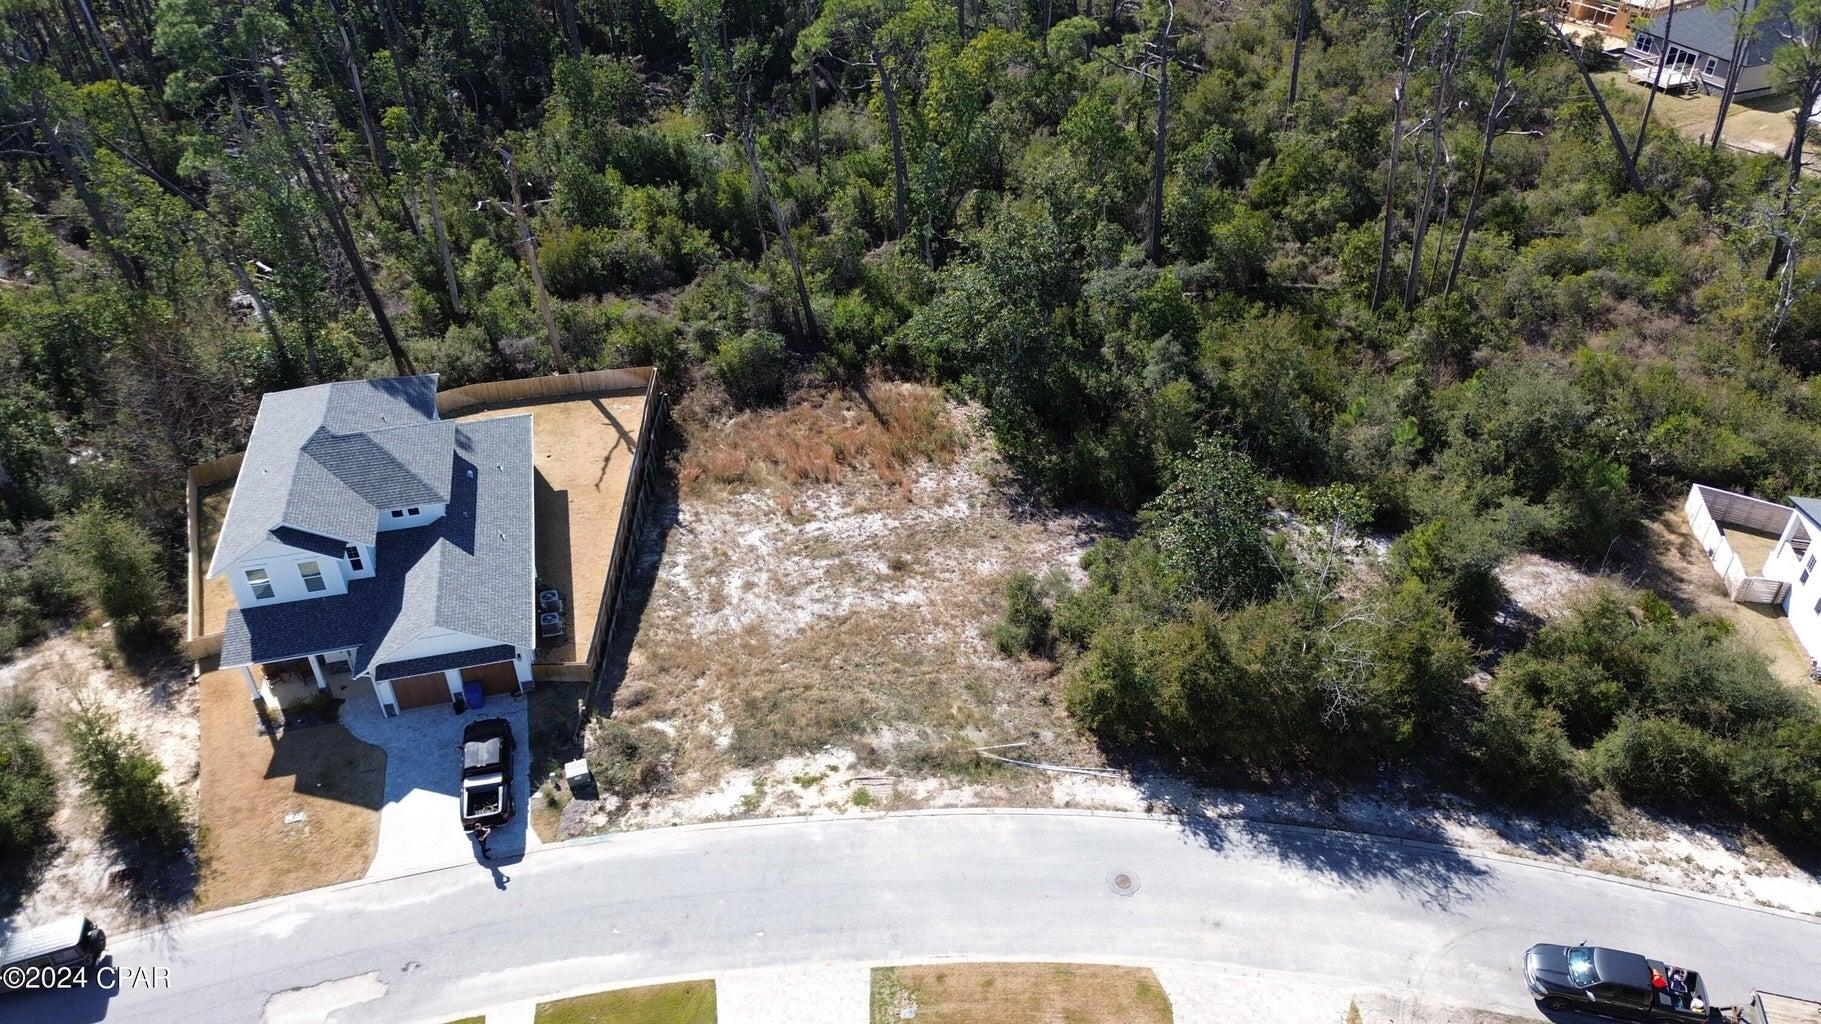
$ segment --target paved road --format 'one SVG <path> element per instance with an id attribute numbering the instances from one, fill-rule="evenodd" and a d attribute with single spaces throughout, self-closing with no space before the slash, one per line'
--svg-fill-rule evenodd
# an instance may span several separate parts
<path id="1" fill-rule="evenodd" d="M 1534 865 L 1302 830 L 1239 826 L 1202 832 L 1154 819 L 1055 812 L 963 812 L 804 822 L 780 821 L 651 831 L 538 850 L 495 877 L 473 866 L 307 893 L 123 938 L 114 944 L 115 961 L 126 968 L 167 967 L 170 988 L 32 997 L 1 1008 L 8 1022 L 258 1022 L 271 994 L 376 973 L 376 979 L 347 985 L 381 997 L 343 1010 L 331 1020 L 379 1024 L 449 1019 L 475 1008 L 586 986 L 785 964 L 954 955 L 1184 961 L 1295 971 L 1491 1009 L 1533 1014 L 1517 971 L 1520 953 L 1535 940 L 1589 940 L 1644 950 L 1706 969 L 1716 1002 L 1741 999 L 1752 986 L 1821 997 L 1821 923 Z"/>

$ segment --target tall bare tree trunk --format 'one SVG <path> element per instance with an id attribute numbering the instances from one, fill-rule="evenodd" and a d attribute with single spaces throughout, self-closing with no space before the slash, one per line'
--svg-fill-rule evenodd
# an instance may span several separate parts
<path id="1" fill-rule="evenodd" d="M 822 149 L 820 131 L 819 85 L 817 75 L 816 59 L 812 56 L 809 67 L 808 84 L 811 115 L 811 138 L 814 169 L 816 176 L 820 178 L 822 171 Z"/>
<path id="2" fill-rule="evenodd" d="M 1734 97 L 1747 37 L 1743 24 L 1746 12 L 1742 9 L 1735 18 L 1735 42 L 1729 59 L 1728 72 L 1722 91 L 1709 145 L 1710 150 L 1717 150 L 1720 145 L 1725 122 Z"/>
<path id="3" fill-rule="evenodd" d="M 1671 0 L 1664 28 L 1662 52 L 1658 54 L 1657 64 L 1647 99 L 1646 105 L 1632 150 L 1632 158 L 1634 163 L 1641 158 L 1646 140 L 1646 133 L 1660 86 L 1672 37 L 1674 18 L 1677 6 L 1676 0 Z"/>
<path id="4" fill-rule="evenodd" d="M 1515 32 L 1519 5 L 1513 3 L 1508 6 L 1508 21 L 1495 69 L 1495 89 L 1489 104 L 1481 147 L 1469 200 L 1443 291 L 1444 296 L 1450 295 L 1455 287 L 1469 241 L 1475 226 L 1485 176 L 1504 103 L 1507 84 L 1507 60 L 1512 37 Z"/>
<path id="5" fill-rule="evenodd" d="M 908 214 L 907 210 L 908 182 L 903 149 L 903 144 L 893 79 L 890 68 L 883 60 L 875 46 L 871 52 L 871 58 L 879 73 L 882 91 L 886 107 L 894 171 L 894 205 L 897 236 L 902 239 L 908 232 Z"/>
<path id="6" fill-rule="evenodd" d="M 293 137 L 289 120 L 276 100 L 263 65 L 258 65 L 253 75 L 268 114 L 272 119 L 292 159 L 320 204 L 333 236 L 346 259 L 399 373 L 408 376 L 417 374 L 414 363 L 400 341 L 363 259 L 317 142 L 306 130 L 302 145 Z M 290 87 L 286 83 L 287 99 Z"/>
<path id="7" fill-rule="evenodd" d="M 1642 191 L 1642 185 L 1637 173 L 1635 159 L 1627 146 L 1618 126 L 1587 68 L 1579 47 L 1562 32 L 1557 21 L 1551 18 L 1549 25 L 1574 62 L 1589 96 L 1602 116 L 1608 131 L 1612 144 L 1624 167 L 1627 185 L 1634 191 Z"/>
<path id="8" fill-rule="evenodd" d="M 1287 100 L 1288 105 L 1294 105 L 1298 96 L 1300 69 L 1305 42 L 1310 5 L 1314 0 L 1297 0 L 1297 15 L 1295 26 L 1293 49 Z"/>
<path id="9" fill-rule="evenodd" d="M 1781 200 L 1780 223 L 1787 224 L 1792 214 L 1793 199 L 1803 166 L 1806 137 L 1811 117 L 1814 113 L 1818 93 L 1821 93 L 1821 64 L 1811 63 L 1808 76 L 1801 84 L 1799 105 L 1789 153 L 1789 168 Z M 1778 234 L 1764 276 L 1766 280 L 1773 279 L 1782 268 L 1790 251 L 1784 235 Z"/>
<path id="10" fill-rule="evenodd" d="M 741 136 L 756 190 L 768 207 L 780 241 L 792 270 L 794 281 L 800 304 L 804 331 L 814 348 L 819 350 L 822 346 L 822 340 L 798 254 L 786 223 L 757 155 L 752 126 L 749 122 Z"/>
<path id="11" fill-rule="evenodd" d="M 1384 298 L 1396 228 L 1395 209 L 1396 185 L 1409 73 L 1414 51 L 1413 33 L 1415 23 L 1406 7 L 1403 15 L 1404 23 L 1400 35 L 1401 55 L 1398 80 L 1394 88 L 1392 129 L 1385 188 L 1381 248 L 1374 281 L 1371 303 L 1375 309 Z"/>
<path id="12" fill-rule="evenodd" d="M 1154 140 L 1153 144 L 1151 186 L 1147 205 L 1146 248 L 1147 260 L 1154 266 L 1161 266 L 1163 260 L 1162 245 L 1164 192 L 1166 169 L 1166 147 L 1168 123 L 1170 49 L 1169 34 L 1173 20 L 1173 4 L 1164 20 L 1160 23 L 1154 44 L 1157 67 Z"/>
<path id="13" fill-rule="evenodd" d="M 1406 310 L 1413 308 L 1419 296 L 1424 243 L 1433 207 L 1433 201 L 1441 167 L 1445 160 L 1443 123 L 1452 90 L 1454 25 L 1450 20 L 1439 45 L 1439 73 L 1436 87 L 1435 106 L 1430 119 L 1431 139 L 1428 172 L 1414 227 L 1412 250 L 1404 288 L 1403 304 Z"/>
<path id="14" fill-rule="evenodd" d="M 237 284 L 250 298 L 264 330 L 273 345 L 283 383 L 294 386 L 297 382 L 296 370 L 278 324 L 262 292 L 238 259 L 229 253 L 221 252 L 221 257 L 228 266 Z"/>
<path id="15" fill-rule="evenodd" d="M 562 0 L 562 4 L 566 38 L 571 58 L 578 59 L 582 58 L 582 44 L 580 34 L 577 4 L 578 0 Z"/>
<path id="16" fill-rule="evenodd" d="M 453 314 L 458 321 L 466 319 L 459 293 L 458 279 L 447 234 L 437 189 L 433 176 L 426 174 L 424 178 L 424 186 L 431 218 L 434 237 L 438 250 Z"/>
<path id="17" fill-rule="evenodd" d="M 363 133 L 373 162 L 383 177 L 390 174 L 390 162 L 383 136 L 373 118 L 365 95 L 355 42 L 341 0 L 329 0 L 337 28 L 343 65 L 356 106 Z"/>
<path id="18" fill-rule="evenodd" d="M 554 365 L 559 373 L 571 373 L 571 368 L 563 348 L 537 256 L 535 241 L 523 206 L 514 156 L 503 148 L 500 152 L 509 180 L 512 199 L 512 210 L 533 285 L 534 294 L 552 352 Z"/>

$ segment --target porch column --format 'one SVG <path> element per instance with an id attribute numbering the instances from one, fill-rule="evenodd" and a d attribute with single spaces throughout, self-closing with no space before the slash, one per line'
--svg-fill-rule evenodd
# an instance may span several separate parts
<path id="1" fill-rule="evenodd" d="M 532 682 L 532 676 L 529 659 L 524 651 L 516 651 L 513 664 L 517 680 L 521 684 L 527 684 Z"/>
<path id="2" fill-rule="evenodd" d="M 266 710 L 266 699 L 252 671 L 251 665 L 243 665 L 242 671 L 248 690 L 250 698 L 257 712 L 263 716 Z"/>
<path id="3" fill-rule="evenodd" d="M 306 659 L 311 667 L 317 687 L 321 691 L 327 692 L 328 687 L 321 663 L 320 655 L 310 655 Z"/>
<path id="4" fill-rule="evenodd" d="M 463 688 L 460 670 L 456 669 L 447 669 L 443 672 L 452 698 L 462 695 Z"/>

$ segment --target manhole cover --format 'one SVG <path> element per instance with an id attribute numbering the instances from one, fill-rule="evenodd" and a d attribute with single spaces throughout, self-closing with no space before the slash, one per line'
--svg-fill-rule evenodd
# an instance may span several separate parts
<path id="1" fill-rule="evenodd" d="M 1136 875 L 1128 870 L 1117 869 L 1109 873 L 1107 880 L 1109 888 L 1117 895 L 1124 896 L 1131 896 L 1139 890 L 1140 884 Z"/>

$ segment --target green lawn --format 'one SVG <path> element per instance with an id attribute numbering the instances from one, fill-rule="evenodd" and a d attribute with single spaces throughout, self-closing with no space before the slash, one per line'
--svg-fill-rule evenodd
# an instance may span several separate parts
<path id="1" fill-rule="evenodd" d="M 535 1015 L 535 1024 L 714 1024 L 716 1017 L 715 987 L 711 979 L 604 992 L 540 1004 Z"/>

